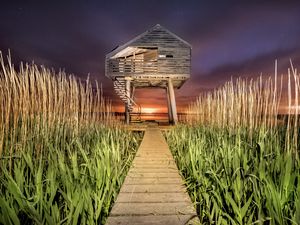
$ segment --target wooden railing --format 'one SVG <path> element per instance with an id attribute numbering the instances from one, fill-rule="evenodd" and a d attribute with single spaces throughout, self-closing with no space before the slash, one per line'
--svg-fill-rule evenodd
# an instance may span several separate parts
<path id="1" fill-rule="evenodd" d="M 108 72 L 111 73 L 154 73 L 158 72 L 158 64 L 156 60 L 150 61 L 146 61 L 139 59 L 132 60 L 128 59 L 111 59 L 109 62 L 108 68 Z"/>

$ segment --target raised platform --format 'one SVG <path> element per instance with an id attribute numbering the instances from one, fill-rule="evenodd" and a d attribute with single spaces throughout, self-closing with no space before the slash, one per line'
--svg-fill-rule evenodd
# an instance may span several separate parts
<path id="1" fill-rule="evenodd" d="M 186 191 L 183 180 L 179 174 L 177 167 L 166 142 L 159 128 L 154 126 L 146 128 L 144 137 L 131 167 L 109 216 L 107 223 L 108 225 L 125 224 L 131 225 L 136 224 L 163 224 L 168 225 L 199 224 L 194 207 Z"/>

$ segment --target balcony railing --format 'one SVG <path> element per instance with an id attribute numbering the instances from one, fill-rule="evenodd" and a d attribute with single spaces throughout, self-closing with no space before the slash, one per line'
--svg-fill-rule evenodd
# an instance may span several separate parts
<path id="1" fill-rule="evenodd" d="M 111 59 L 109 60 L 108 71 L 110 73 L 154 73 L 158 72 L 158 65 L 157 60 L 143 61 L 145 60 L 137 59 Z"/>

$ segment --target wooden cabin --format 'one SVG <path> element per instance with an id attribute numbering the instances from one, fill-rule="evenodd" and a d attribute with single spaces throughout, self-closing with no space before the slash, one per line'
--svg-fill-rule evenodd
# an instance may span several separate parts
<path id="1" fill-rule="evenodd" d="M 106 76 L 110 78 L 114 83 L 114 88 L 117 93 L 125 103 L 126 121 L 129 124 L 131 115 L 134 114 L 134 110 L 139 108 L 138 104 L 134 101 L 134 90 L 137 88 L 163 88 L 167 90 L 169 118 L 171 123 L 177 123 L 177 115 L 174 88 L 179 89 L 190 76 L 191 66 L 191 45 L 179 37 L 158 24 L 130 41 L 116 48 L 106 55 L 105 67 L 106 71 Z"/>

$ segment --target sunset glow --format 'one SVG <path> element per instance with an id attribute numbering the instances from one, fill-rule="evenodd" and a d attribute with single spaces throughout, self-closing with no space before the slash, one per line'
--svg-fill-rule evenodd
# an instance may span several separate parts
<path id="1" fill-rule="evenodd" d="M 299 114 L 300 112 L 300 105 L 295 105 L 287 106 L 289 105 L 285 105 L 281 107 L 281 111 L 279 108 L 279 112 L 283 114 L 296 114 L 294 113 Z"/>
<path id="2" fill-rule="evenodd" d="M 142 108 L 142 113 L 149 113 L 150 114 L 158 112 L 157 111 L 157 109 L 155 108 Z"/>

